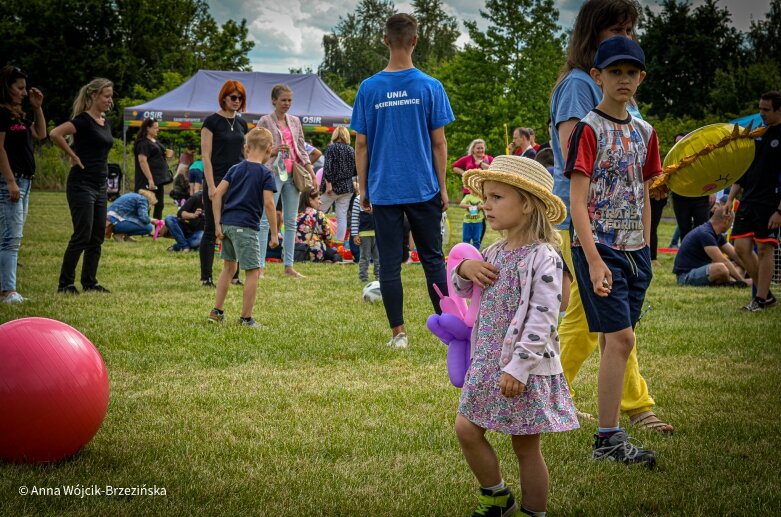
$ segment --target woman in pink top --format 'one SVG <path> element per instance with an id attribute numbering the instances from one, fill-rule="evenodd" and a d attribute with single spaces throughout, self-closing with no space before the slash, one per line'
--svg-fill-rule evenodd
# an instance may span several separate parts
<path id="1" fill-rule="evenodd" d="M 298 163 L 304 166 L 312 177 L 312 184 L 316 186 L 317 182 L 305 145 L 303 129 L 299 117 L 288 114 L 292 102 L 293 92 L 287 84 L 276 84 L 272 90 L 272 103 L 275 112 L 260 118 L 257 126 L 266 128 L 273 134 L 273 144 L 271 156 L 266 165 L 274 172 L 277 190 L 274 196 L 275 205 L 281 196 L 284 228 L 283 247 L 284 252 L 283 257 L 286 275 L 298 278 L 303 277 L 293 267 L 297 212 L 299 200 L 299 192 L 293 180 L 293 164 Z M 266 212 L 261 221 L 259 236 L 261 252 L 260 261 L 260 276 L 264 277 L 264 272 L 269 226 Z"/>
<path id="2" fill-rule="evenodd" d="M 469 145 L 467 149 L 467 154 L 454 162 L 450 168 L 460 176 L 467 170 L 474 169 L 487 169 L 493 160 L 492 156 L 486 154 L 486 145 L 484 140 L 480 139 L 474 139 Z"/>

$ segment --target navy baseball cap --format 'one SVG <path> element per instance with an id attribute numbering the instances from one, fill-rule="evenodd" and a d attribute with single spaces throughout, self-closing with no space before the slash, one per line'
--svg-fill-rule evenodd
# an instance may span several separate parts
<path id="1" fill-rule="evenodd" d="M 594 68 L 603 69 L 614 63 L 621 61 L 626 61 L 631 62 L 639 66 L 641 70 L 645 70 L 645 56 L 641 47 L 633 40 L 624 36 L 614 36 L 604 40 L 599 46 L 594 61 Z"/>

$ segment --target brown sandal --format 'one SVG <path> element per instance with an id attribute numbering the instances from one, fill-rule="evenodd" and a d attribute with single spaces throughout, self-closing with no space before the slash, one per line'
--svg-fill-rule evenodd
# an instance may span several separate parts
<path id="1" fill-rule="evenodd" d="M 666 436 L 672 435 L 674 430 L 673 426 L 661 420 L 651 409 L 631 416 L 630 419 L 630 425 L 637 428 L 642 429 L 652 430 Z"/>

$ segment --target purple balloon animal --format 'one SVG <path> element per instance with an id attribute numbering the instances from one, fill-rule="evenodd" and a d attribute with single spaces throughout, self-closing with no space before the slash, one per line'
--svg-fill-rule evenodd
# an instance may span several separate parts
<path id="1" fill-rule="evenodd" d="M 442 311 L 442 315 L 434 314 L 427 319 L 427 328 L 444 343 L 448 346 L 447 360 L 448 372 L 451 383 L 456 387 L 461 388 L 464 383 L 465 376 L 471 363 L 471 351 L 470 340 L 472 329 L 475 323 L 480 303 L 481 289 L 474 285 L 470 294 L 471 303 L 468 307 L 465 299 L 458 296 L 444 296 L 435 285 L 434 287 L 440 295 L 440 307 Z M 482 256 L 478 250 L 469 244 L 459 243 L 450 250 L 447 263 L 447 277 L 448 287 L 451 294 L 455 293 L 451 278 L 451 272 L 458 267 L 463 260 L 468 259 L 483 260 Z"/>

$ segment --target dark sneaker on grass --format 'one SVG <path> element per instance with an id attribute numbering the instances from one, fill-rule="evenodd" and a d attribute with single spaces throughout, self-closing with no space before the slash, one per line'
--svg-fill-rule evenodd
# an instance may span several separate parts
<path id="1" fill-rule="evenodd" d="M 210 288 L 214 288 L 215 286 L 211 278 L 206 280 L 201 280 L 201 285 L 204 287 Z"/>
<path id="2" fill-rule="evenodd" d="M 239 325 L 251 328 L 258 330 L 262 328 L 262 325 L 252 318 L 247 319 L 243 318 L 239 318 Z"/>
<path id="3" fill-rule="evenodd" d="M 749 312 L 759 312 L 765 309 L 766 307 L 765 303 L 755 296 L 749 303 L 741 308 L 742 311 Z"/>
<path id="4" fill-rule="evenodd" d="M 773 307 L 777 305 L 777 300 L 774 295 L 770 292 L 768 292 L 768 297 L 764 300 L 763 307 L 765 309 Z"/>
<path id="5" fill-rule="evenodd" d="M 504 488 L 496 491 L 480 488 L 481 495 L 479 497 L 479 505 L 472 515 L 472 517 L 507 517 L 514 516 L 518 510 L 514 497 L 509 487 Z"/>
<path id="6" fill-rule="evenodd" d="M 58 286 L 57 293 L 62 294 L 74 295 L 78 295 L 80 294 L 77 288 L 73 285 L 67 285 L 69 286 L 59 287 Z"/>
<path id="7" fill-rule="evenodd" d="M 629 442 L 629 437 L 625 431 L 619 431 L 606 438 L 595 435 L 595 442 L 592 448 L 592 458 L 596 460 L 606 460 L 623 463 L 628 465 L 633 464 L 645 464 L 650 468 L 654 467 L 656 459 L 656 453 L 651 450 L 641 448 Z"/>
<path id="8" fill-rule="evenodd" d="M 232 285 L 243 286 L 244 284 L 239 278 L 235 278 L 231 280 L 231 283 Z"/>
<path id="9" fill-rule="evenodd" d="M 212 309 L 209 314 L 208 317 L 208 322 L 213 323 L 222 323 L 224 320 L 224 312 L 221 312 L 216 309 Z"/>
<path id="10" fill-rule="evenodd" d="M 83 290 L 85 292 L 94 292 L 110 294 L 110 290 L 107 289 L 99 284 L 95 284 L 95 285 L 84 287 Z"/>

